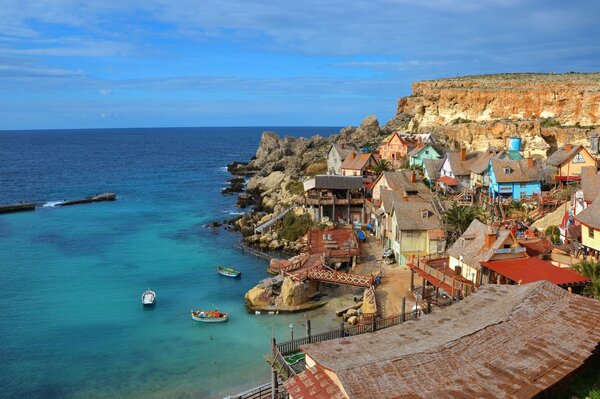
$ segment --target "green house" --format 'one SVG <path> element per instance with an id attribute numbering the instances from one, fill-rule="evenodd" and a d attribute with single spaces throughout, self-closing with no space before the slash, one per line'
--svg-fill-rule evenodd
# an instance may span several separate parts
<path id="1" fill-rule="evenodd" d="M 422 167 L 424 159 L 440 159 L 441 157 L 440 153 L 430 144 L 425 144 L 424 146 L 416 147 L 409 152 L 409 166 L 415 166 Z"/>

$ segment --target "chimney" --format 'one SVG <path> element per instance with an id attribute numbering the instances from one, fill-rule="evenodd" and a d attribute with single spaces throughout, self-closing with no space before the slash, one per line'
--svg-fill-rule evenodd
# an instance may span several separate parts
<path id="1" fill-rule="evenodd" d="M 461 148 L 460 151 L 460 159 L 461 161 L 465 161 L 466 159 L 466 148 Z"/>
<path id="2" fill-rule="evenodd" d="M 530 157 L 528 157 L 527 160 L 527 167 L 529 168 L 533 168 L 534 166 L 534 159 Z"/>
<path id="3" fill-rule="evenodd" d="M 565 150 L 566 152 L 570 152 L 572 149 L 572 144 L 570 143 L 566 143 L 565 146 Z"/>
<path id="4" fill-rule="evenodd" d="M 410 183 L 415 183 L 416 181 L 416 172 L 413 170 L 411 170 L 410 175 Z"/>
<path id="5" fill-rule="evenodd" d="M 348 156 L 348 158 L 352 160 L 353 159 L 356 157 L 356 154 L 353 150 Z"/>
<path id="6" fill-rule="evenodd" d="M 489 228 L 485 235 L 484 248 L 487 249 L 491 248 L 494 243 L 496 240 L 497 236 L 495 232 L 490 228 Z"/>
<path id="7" fill-rule="evenodd" d="M 340 146 L 341 149 L 345 149 L 345 144 L 343 143 L 341 143 Z"/>
<path id="8" fill-rule="evenodd" d="M 402 200 L 407 202 L 409 201 L 409 197 L 407 193 L 405 191 L 404 194 L 402 198 Z"/>

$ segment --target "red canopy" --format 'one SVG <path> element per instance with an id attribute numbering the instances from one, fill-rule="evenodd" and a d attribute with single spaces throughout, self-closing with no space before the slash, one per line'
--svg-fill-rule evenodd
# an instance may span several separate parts
<path id="1" fill-rule="evenodd" d="M 528 258 L 524 258 L 484 262 L 480 264 L 507 278 L 515 282 L 524 284 L 538 281 L 547 280 L 556 285 L 573 284 L 584 284 L 590 281 L 589 279 L 580 275 L 574 271 L 566 268 L 560 268 L 538 258 L 532 257 Z"/>
<path id="2" fill-rule="evenodd" d="M 454 178 L 449 176 L 443 176 L 438 179 L 438 183 L 442 183 L 448 186 L 456 186 L 458 185 L 458 181 Z"/>

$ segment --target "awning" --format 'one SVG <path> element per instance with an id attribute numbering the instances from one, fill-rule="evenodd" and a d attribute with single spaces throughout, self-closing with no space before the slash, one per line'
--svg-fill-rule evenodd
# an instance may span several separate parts
<path id="1" fill-rule="evenodd" d="M 438 179 L 438 183 L 440 183 L 444 184 L 448 186 L 456 186 L 458 185 L 458 181 L 456 179 L 449 176 L 443 176 Z"/>
<path id="2" fill-rule="evenodd" d="M 482 262 L 481 265 L 517 283 L 525 284 L 538 281 L 547 280 L 556 285 L 583 285 L 588 284 L 590 280 L 569 269 L 557 267 L 550 263 L 537 258 L 529 257 L 531 258 L 525 258 L 506 260 Z"/>

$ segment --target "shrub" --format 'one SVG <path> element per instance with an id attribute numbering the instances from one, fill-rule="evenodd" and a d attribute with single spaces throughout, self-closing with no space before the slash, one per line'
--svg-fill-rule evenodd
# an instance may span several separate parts
<path id="1" fill-rule="evenodd" d="M 560 231 L 558 227 L 556 226 L 549 226 L 545 231 L 545 235 L 550 239 L 553 244 L 560 244 Z"/>
<path id="2" fill-rule="evenodd" d="M 325 174 L 327 171 L 327 160 L 318 160 L 307 166 L 305 170 L 305 173 L 310 176 L 315 176 L 321 174 Z"/>
<path id="3" fill-rule="evenodd" d="M 546 118 L 541 122 L 541 126 L 544 127 L 560 127 L 561 125 L 559 121 L 557 121 L 553 118 Z"/>
<path id="4" fill-rule="evenodd" d="M 304 186 L 302 182 L 296 181 L 291 181 L 286 185 L 286 190 L 292 194 L 296 195 L 297 194 L 302 194 L 304 191 Z"/>
<path id="5" fill-rule="evenodd" d="M 292 241 L 294 241 L 302 237 L 309 229 L 312 225 L 312 221 L 309 215 L 302 215 L 298 216 L 291 212 L 283 218 L 282 223 L 282 228 L 279 234 L 281 238 Z"/>

